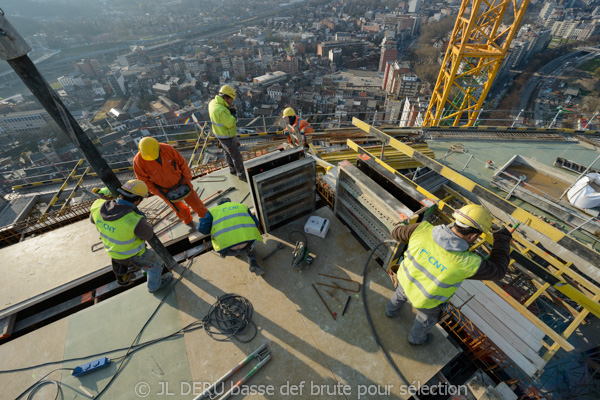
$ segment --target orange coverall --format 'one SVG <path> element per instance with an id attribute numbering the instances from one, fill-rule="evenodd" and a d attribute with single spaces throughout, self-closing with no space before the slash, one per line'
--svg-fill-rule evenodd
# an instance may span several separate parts
<path id="1" fill-rule="evenodd" d="M 189 208 L 184 203 L 184 201 L 193 209 L 200 218 L 204 217 L 208 210 L 199 198 L 191 183 L 191 172 L 185 160 L 178 151 L 171 146 L 167 144 L 160 143 L 159 157 L 161 164 L 156 160 L 148 161 L 143 159 L 139 151 L 134 158 L 133 165 L 135 174 L 137 178 L 145 182 L 148 187 L 149 192 L 162 198 L 175 212 L 178 218 L 186 224 L 192 223 L 193 219 Z M 183 180 L 180 184 L 185 184 L 189 186 L 191 190 L 190 194 L 182 201 L 173 203 L 167 199 L 157 186 L 159 186 L 166 192 L 170 188 L 178 184 L 183 175 Z"/>
<path id="2" fill-rule="evenodd" d="M 288 131 L 287 125 L 283 131 L 287 138 L 288 143 L 293 144 L 291 143 L 295 142 L 299 145 L 306 146 L 306 134 L 314 133 L 314 130 L 310 124 L 305 120 L 296 117 L 296 122 L 291 126 L 294 128 L 302 135 L 304 142 L 303 144 L 298 143 L 297 139 L 293 138 L 292 140 L 292 135 Z M 304 132 L 301 131 L 304 129 Z"/>

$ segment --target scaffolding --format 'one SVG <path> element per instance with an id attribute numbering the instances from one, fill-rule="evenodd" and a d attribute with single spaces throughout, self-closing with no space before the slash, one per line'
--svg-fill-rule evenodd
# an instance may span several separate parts
<path id="1" fill-rule="evenodd" d="M 542 358 L 546 363 L 553 358 L 560 349 L 570 352 L 575 347 L 566 340 L 585 322 L 591 314 L 600 315 L 600 288 L 597 283 L 574 268 L 572 263 L 555 256 L 548 248 L 543 246 L 537 241 L 528 239 L 517 229 L 513 234 L 513 241 L 511 247 L 510 281 L 507 285 L 516 287 L 520 284 L 526 284 L 528 288 L 524 296 L 512 297 L 505 289 L 492 282 L 483 282 L 491 289 L 544 332 L 546 336 L 542 342 L 544 348 Z M 357 119 L 354 124 L 378 136 L 382 142 L 410 155 L 439 174 L 448 178 L 455 184 L 473 193 L 490 198 L 484 188 L 479 188 L 476 183 L 410 148 Z M 417 190 L 438 204 L 437 216 L 447 221 L 454 208 L 470 203 L 469 199 L 447 186 L 443 186 L 443 198 L 438 197 L 413 182 Z M 412 182 L 382 160 L 368 154 L 365 149 L 349 140 L 347 145 L 361 154 L 372 158 L 379 164 L 400 178 Z M 513 226 L 522 219 L 525 225 L 531 226 L 531 215 L 511 204 L 513 219 Z M 473 246 L 473 250 L 485 255 L 491 251 L 490 239 L 486 237 Z M 464 321 L 452 328 L 465 333 L 465 316 L 454 313 L 454 324 Z M 544 398 L 529 382 L 523 390 L 531 398 Z M 542 320 L 529 309 L 535 305 L 537 310 L 546 309 L 547 313 L 555 316 L 549 319 L 544 316 Z M 489 357 L 490 347 L 486 345 L 473 352 L 478 358 Z M 548 232 L 551 226 L 543 230 L 545 224 L 538 227 L 547 235 L 556 235 L 558 243 L 565 233 Z M 492 367 L 504 366 L 502 359 L 498 357 Z M 480 335 L 468 339 L 469 344 L 477 343 Z M 520 375 L 512 374 L 513 379 L 520 379 Z M 505 200 L 499 197 L 497 203 Z M 476 332 L 469 328 L 467 332 Z M 502 221 L 495 220 L 501 225 Z"/>

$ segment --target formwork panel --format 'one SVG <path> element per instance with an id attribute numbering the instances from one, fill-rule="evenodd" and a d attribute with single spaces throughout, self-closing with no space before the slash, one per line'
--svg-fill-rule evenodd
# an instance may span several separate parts
<path id="1" fill-rule="evenodd" d="M 363 172 L 347 161 L 343 161 L 340 165 L 334 210 L 336 215 L 350 226 L 369 248 L 374 249 L 381 241 L 392 240 L 391 233 L 395 224 L 401 223 L 409 220 L 413 217 L 414 212 L 394 197 Z M 394 246 L 390 244 L 379 247 L 376 253 L 386 264 L 391 259 Z"/>
<path id="2" fill-rule="evenodd" d="M 253 176 L 253 185 L 259 218 L 264 231 L 268 232 L 289 221 L 316 210 L 316 162 L 312 159 L 304 158 Z"/>

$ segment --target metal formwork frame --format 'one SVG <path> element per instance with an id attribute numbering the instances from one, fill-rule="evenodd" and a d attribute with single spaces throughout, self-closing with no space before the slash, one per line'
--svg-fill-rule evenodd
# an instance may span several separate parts
<path id="1" fill-rule="evenodd" d="M 476 196 L 483 202 L 497 208 L 508 215 L 514 223 L 520 223 L 522 229 L 529 233 L 535 231 L 544 233 L 539 236 L 547 241 L 543 244 L 547 247 L 552 247 L 557 255 L 566 260 L 571 262 L 590 277 L 600 277 L 600 271 L 597 266 L 600 265 L 600 253 L 568 236 L 567 234 L 539 219 L 534 215 L 520 208 L 468 178 L 448 167 L 430 158 L 379 130 L 354 117 L 353 124 L 378 138 L 386 143 L 410 156 L 440 175 L 450 180 Z"/>
<path id="2" fill-rule="evenodd" d="M 339 164 L 339 172 L 335 199 L 334 214 L 350 226 L 369 248 L 373 249 L 381 242 L 392 239 L 391 232 L 396 224 L 416 222 L 419 215 L 395 198 L 369 177 L 348 161 L 344 161 Z M 386 267 L 398 252 L 398 246 L 385 245 L 379 247 L 376 252 L 379 258 L 384 261 Z"/>
<path id="3" fill-rule="evenodd" d="M 541 257 L 553 267 L 553 271 L 546 270 L 538 264 L 536 272 L 541 273 L 543 279 L 548 279 L 557 282 L 542 289 L 547 290 L 551 286 L 574 300 L 583 307 L 575 319 L 562 334 L 557 333 L 528 310 L 526 306 L 510 296 L 501 288 L 493 282 L 483 282 L 489 287 L 522 314 L 542 330 L 553 342 L 552 344 L 542 343 L 548 350 L 542 358 L 547 362 L 560 347 L 569 352 L 575 348 L 566 340 L 576 329 L 590 312 L 597 315 L 600 311 L 600 289 L 595 284 L 569 268 L 570 263 L 564 263 L 548 254 L 515 231 L 513 235 L 513 251 L 510 255 L 521 254 L 520 261 L 530 252 Z M 378 163 L 404 181 L 412 183 L 418 191 L 438 203 L 440 214 L 443 218 L 452 213 L 453 208 L 448 202 L 457 195 L 452 193 L 442 200 L 408 179 L 381 160 L 371 156 L 361 147 L 348 139 L 348 146 L 365 156 L 371 157 Z M 567 281 L 561 279 L 561 275 L 567 275 L 580 289 L 584 287 L 585 291 L 579 291 Z M 465 203 L 469 201 L 463 197 L 461 201 Z M 486 238 L 487 243 L 491 242 L 490 238 Z M 484 245 L 483 241 L 477 245 Z"/>
<path id="4" fill-rule="evenodd" d="M 437 126 L 447 121 L 447 125 L 458 126 L 465 111 L 469 117 L 465 126 L 473 126 L 477 120 L 485 99 L 490 89 L 528 6 L 530 0 L 522 0 L 519 5 L 518 0 L 463 0 L 455 24 L 423 124 L 425 126 Z M 511 4 L 514 20 L 507 28 L 502 28 L 502 21 Z"/>
<path id="5" fill-rule="evenodd" d="M 311 158 L 302 158 L 284 165 L 253 176 L 253 183 L 254 191 L 257 195 L 258 214 L 265 232 L 269 232 L 289 220 L 313 212 L 316 208 L 316 161 Z"/>

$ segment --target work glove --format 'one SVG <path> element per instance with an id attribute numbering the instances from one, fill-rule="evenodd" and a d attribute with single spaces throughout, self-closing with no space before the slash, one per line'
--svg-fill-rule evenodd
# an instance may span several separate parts
<path id="1" fill-rule="evenodd" d="M 510 231 L 504 227 L 503 227 L 499 229 L 494 231 L 494 230 L 492 231 L 494 238 L 498 237 L 499 236 L 506 236 L 510 238 L 512 238 L 512 235 Z"/>
<path id="2" fill-rule="evenodd" d="M 229 108 L 229 110 L 232 116 L 233 115 L 235 117 L 237 113 L 237 112 L 236 108 L 232 107 L 233 108 Z"/>

